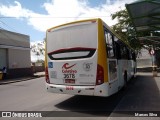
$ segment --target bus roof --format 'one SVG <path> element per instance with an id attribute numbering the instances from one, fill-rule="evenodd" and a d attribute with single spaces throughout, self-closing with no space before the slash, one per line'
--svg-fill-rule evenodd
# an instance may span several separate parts
<path id="1" fill-rule="evenodd" d="M 93 22 L 97 21 L 101 21 L 103 24 L 104 26 L 105 24 L 105 28 L 106 26 L 108 30 L 113 34 L 121 41 L 125 44 L 131 49 L 133 50 L 133 49 L 129 44 L 124 41 L 120 35 L 119 35 L 112 29 L 100 18 L 95 18 L 91 19 L 81 20 L 70 22 L 63 24 L 52 27 L 48 29 L 47 28 L 47 32 L 52 31 L 50 30 L 54 29 L 64 26 L 72 24 L 75 24 L 83 22 L 95 21 Z"/>
<path id="2" fill-rule="evenodd" d="M 67 23 L 55 26 L 48 29 L 47 31 L 51 31 L 53 29 L 57 28 L 68 25 L 73 24 L 84 22 L 93 21 L 97 21 L 102 19 L 99 18 L 94 18 L 92 19 L 80 20 Z"/>

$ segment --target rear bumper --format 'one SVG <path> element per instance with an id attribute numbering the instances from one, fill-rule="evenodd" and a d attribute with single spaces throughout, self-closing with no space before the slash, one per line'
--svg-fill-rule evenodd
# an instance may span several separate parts
<path id="1" fill-rule="evenodd" d="M 65 94 L 80 95 L 96 96 L 104 96 L 104 97 L 108 96 L 108 85 L 105 83 L 101 85 L 95 86 L 72 86 L 60 85 L 50 84 L 46 83 L 46 88 L 48 92 L 56 93 Z"/>

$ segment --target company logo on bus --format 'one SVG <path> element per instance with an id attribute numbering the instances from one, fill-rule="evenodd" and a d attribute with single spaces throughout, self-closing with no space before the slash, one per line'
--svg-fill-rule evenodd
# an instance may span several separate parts
<path id="1" fill-rule="evenodd" d="M 76 65 L 77 64 L 69 65 L 69 63 L 65 63 L 62 67 L 62 69 L 65 68 L 65 69 L 69 69 Z"/>
<path id="2" fill-rule="evenodd" d="M 73 67 L 77 64 L 72 64 L 70 65 L 69 63 L 65 63 L 62 67 L 62 73 L 68 73 L 73 74 L 77 73 L 77 70 L 74 70 Z"/>

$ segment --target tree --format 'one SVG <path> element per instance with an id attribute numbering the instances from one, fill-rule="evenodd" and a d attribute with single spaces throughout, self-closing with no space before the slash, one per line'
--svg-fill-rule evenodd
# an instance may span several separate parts
<path id="1" fill-rule="evenodd" d="M 112 26 L 112 27 L 115 31 L 117 33 L 121 36 L 123 40 L 127 43 L 139 53 L 142 48 L 144 48 L 148 50 L 148 51 L 154 47 L 155 51 L 155 55 L 158 62 L 160 57 L 160 56 L 159 52 L 160 54 L 160 43 L 158 39 L 156 43 L 155 40 L 150 40 L 146 38 L 145 39 L 141 41 L 137 38 L 142 37 L 150 36 L 152 32 L 153 36 L 160 36 L 160 31 L 149 31 L 137 32 L 135 29 L 131 19 L 129 16 L 129 15 L 126 9 L 122 10 L 121 10 L 111 15 L 111 16 L 113 20 L 116 19 L 118 20 L 118 23 Z M 157 63 L 160 67 L 160 62 L 158 63 L 157 61 Z"/>
<path id="2" fill-rule="evenodd" d="M 130 18 L 128 13 L 126 9 L 122 10 L 121 10 L 111 15 L 111 16 L 113 20 L 116 19 L 118 20 L 118 23 L 112 26 L 112 27 L 115 31 L 117 33 L 123 38 L 125 42 L 126 42 L 133 48 L 138 51 L 142 49 L 140 48 L 144 48 L 149 50 L 154 45 L 155 48 L 158 49 L 160 49 L 160 44 L 154 44 L 153 42 L 153 41 L 146 40 L 142 41 L 139 40 L 138 37 L 150 36 L 151 32 L 151 31 L 147 31 L 139 32 L 136 31 L 132 22 L 131 18 Z M 152 33 L 154 36 L 160 36 L 160 32 L 154 31 L 153 30 Z"/>
<path id="3" fill-rule="evenodd" d="M 38 56 L 42 56 L 40 55 L 44 56 L 45 53 L 44 44 L 45 41 L 41 41 L 43 42 L 34 43 L 36 44 L 31 45 L 31 50 L 37 57 L 37 62 L 40 61 L 42 60 L 38 58 L 40 57 Z"/>
<path id="4" fill-rule="evenodd" d="M 116 19 L 118 20 L 118 23 L 112 26 L 113 30 L 122 37 L 123 40 L 127 43 L 134 49 L 138 51 L 142 48 L 142 44 L 140 42 L 137 38 L 137 34 L 135 28 L 134 29 L 133 24 L 130 18 L 126 9 L 122 10 L 121 10 L 111 15 L 111 16 L 113 20 Z"/>

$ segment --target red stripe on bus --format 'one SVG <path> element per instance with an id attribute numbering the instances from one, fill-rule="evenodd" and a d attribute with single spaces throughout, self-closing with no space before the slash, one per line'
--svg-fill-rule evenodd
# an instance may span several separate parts
<path id="1" fill-rule="evenodd" d="M 86 48 L 80 47 L 77 47 L 73 48 L 61 49 L 54 51 L 48 53 L 48 54 L 52 54 L 61 53 L 67 51 L 86 51 L 97 50 L 94 48 Z"/>

